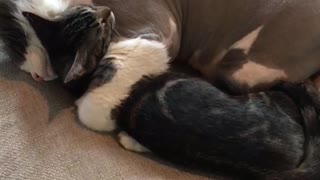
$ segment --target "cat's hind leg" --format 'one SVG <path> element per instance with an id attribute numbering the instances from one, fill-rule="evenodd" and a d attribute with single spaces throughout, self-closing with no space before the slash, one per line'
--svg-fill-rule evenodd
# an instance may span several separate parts
<path id="1" fill-rule="evenodd" d="M 140 153 L 150 152 L 150 150 L 149 150 L 142 145 L 129 135 L 125 132 L 120 132 L 118 136 L 119 140 L 119 143 L 127 150 Z"/>

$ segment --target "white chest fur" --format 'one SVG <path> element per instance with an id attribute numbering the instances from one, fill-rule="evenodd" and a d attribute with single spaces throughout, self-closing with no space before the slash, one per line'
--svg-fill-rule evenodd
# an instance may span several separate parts
<path id="1" fill-rule="evenodd" d="M 84 125 L 93 130 L 100 131 L 113 131 L 116 127 L 116 123 L 111 117 L 112 110 L 120 104 L 122 100 L 127 98 L 133 85 L 139 81 L 144 75 L 156 75 L 165 72 L 168 68 L 168 61 L 169 61 L 167 49 L 163 44 L 156 41 L 152 41 L 138 38 L 122 41 L 111 45 L 108 54 L 105 56 L 115 58 L 113 60 L 117 67 L 117 72 L 111 82 L 104 84 L 104 85 L 89 92 L 77 101 L 79 119 Z"/>

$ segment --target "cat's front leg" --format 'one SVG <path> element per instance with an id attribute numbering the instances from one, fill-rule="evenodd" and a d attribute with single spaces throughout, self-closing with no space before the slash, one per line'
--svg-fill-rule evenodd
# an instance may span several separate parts
<path id="1" fill-rule="evenodd" d="M 86 94 L 75 103 L 78 107 L 78 116 L 81 123 L 90 129 L 97 131 L 110 132 L 116 129 L 116 122 L 112 118 L 112 110 L 119 104 L 121 99 L 116 96 L 117 89 L 112 88 L 113 86 L 112 79 L 116 73 L 116 63 L 111 63 L 112 59 L 104 57 L 100 62 L 95 72 L 92 76 L 89 89 L 87 94 Z M 114 87 L 117 88 L 116 84 Z"/>
<path id="2" fill-rule="evenodd" d="M 92 91 L 83 96 L 83 97 L 76 102 L 77 107 L 78 111 L 78 117 L 81 123 L 88 128 L 95 131 L 104 132 L 111 132 L 115 130 L 116 128 L 116 124 L 115 120 L 112 119 L 112 110 L 110 106 L 110 101 L 105 99 L 102 94 L 100 94 L 94 91 Z"/>
<path id="3" fill-rule="evenodd" d="M 150 150 L 149 150 L 138 142 L 133 138 L 125 132 L 121 132 L 121 134 L 120 132 L 118 136 L 119 140 L 119 143 L 127 150 L 140 153 L 150 152 Z"/>
<path id="4" fill-rule="evenodd" d="M 79 119 L 84 125 L 93 130 L 100 131 L 112 131 L 116 129 L 116 123 L 113 112 L 116 110 L 121 103 L 129 97 L 133 86 L 142 79 L 145 75 L 157 75 L 166 72 L 168 68 L 168 63 L 169 59 L 167 54 L 167 50 L 163 44 L 155 41 L 151 41 L 139 38 L 135 39 L 131 39 L 110 45 L 108 53 L 99 63 L 99 66 L 94 74 L 93 73 L 91 84 L 88 93 L 85 95 L 77 102 Z"/>

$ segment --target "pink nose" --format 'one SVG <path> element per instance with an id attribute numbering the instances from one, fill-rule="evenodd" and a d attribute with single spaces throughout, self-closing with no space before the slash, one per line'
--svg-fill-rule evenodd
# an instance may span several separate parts
<path id="1" fill-rule="evenodd" d="M 38 82 L 42 82 L 43 80 L 43 78 L 36 73 L 32 73 L 32 76 L 34 80 Z"/>

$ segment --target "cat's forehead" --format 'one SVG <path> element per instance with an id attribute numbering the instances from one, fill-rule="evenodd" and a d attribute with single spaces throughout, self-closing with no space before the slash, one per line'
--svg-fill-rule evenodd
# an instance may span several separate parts
<path id="1" fill-rule="evenodd" d="M 76 6 L 73 6 L 67 9 L 62 13 L 60 17 L 62 18 L 66 18 L 72 16 L 78 15 L 86 13 L 87 14 L 94 14 L 96 11 L 96 9 L 91 6 L 85 5 L 81 5 Z"/>
<path id="2" fill-rule="evenodd" d="M 82 11 L 89 12 L 94 12 L 98 9 L 93 6 L 89 5 L 75 5 L 77 6 L 70 7 L 69 10 L 71 12 L 78 12 Z"/>
<path id="3" fill-rule="evenodd" d="M 62 14 L 57 18 L 63 20 L 60 22 L 64 22 L 66 24 L 68 24 L 72 22 L 91 22 L 97 20 L 97 10 L 93 6 L 85 5 L 77 5 L 79 6 L 74 6 L 69 8 L 62 13 Z"/>
<path id="4" fill-rule="evenodd" d="M 77 5 L 69 8 L 62 14 L 61 14 L 60 18 L 65 19 L 71 19 L 80 17 L 85 16 L 93 16 L 97 18 L 97 19 L 104 18 L 108 18 L 108 15 L 109 17 L 111 11 L 109 7 L 105 6 L 101 6 L 83 5 Z"/>
<path id="5" fill-rule="evenodd" d="M 66 10 L 68 11 L 65 12 L 74 13 L 86 12 L 91 13 L 89 12 L 93 13 L 97 12 L 101 6 L 85 5 L 76 5 L 74 6 L 73 6 Z M 106 6 L 103 7 L 107 8 Z"/>

